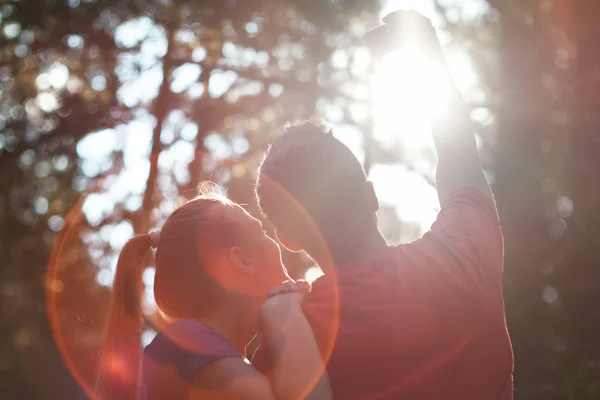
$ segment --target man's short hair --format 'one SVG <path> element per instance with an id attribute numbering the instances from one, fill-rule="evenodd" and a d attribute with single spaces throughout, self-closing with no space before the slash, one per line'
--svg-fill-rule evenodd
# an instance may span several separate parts
<path id="1" fill-rule="evenodd" d="M 258 201 L 262 211 L 273 223 L 279 231 L 284 231 L 288 237 L 294 236 L 299 227 L 293 223 L 302 217 L 299 213 L 308 215 L 327 240 L 339 235 L 339 230 L 353 226 L 356 221 L 370 215 L 364 204 L 364 189 L 367 179 L 364 169 L 354 154 L 321 123 L 312 121 L 303 121 L 286 125 L 284 134 L 271 145 L 260 167 L 257 188 Z"/>

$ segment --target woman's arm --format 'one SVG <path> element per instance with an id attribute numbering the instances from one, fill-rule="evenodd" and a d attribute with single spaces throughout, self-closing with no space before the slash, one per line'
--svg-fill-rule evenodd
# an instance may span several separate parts
<path id="1" fill-rule="evenodd" d="M 188 397 L 189 400 L 277 400 L 273 392 L 269 379 L 252 366 L 239 357 L 228 357 L 219 359 L 198 369 L 194 375 Z"/>
<path id="2" fill-rule="evenodd" d="M 293 400 L 300 399 L 325 400 L 333 398 L 323 362 L 312 330 L 302 310 L 302 302 L 305 294 L 296 292 L 276 295 L 270 298 L 263 307 L 261 314 L 261 329 L 266 339 L 267 349 L 273 369 L 270 375 L 273 392 L 278 400 Z"/>
<path id="3" fill-rule="evenodd" d="M 202 367 L 194 375 L 188 399 L 235 400 L 239 399 L 290 400 L 304 399 L 319 400 L 328 400 L 333 398 L 325 371 L 325 367 L 320 355 L 314 335 L 308 322 L 302 311 L 301 305 L 304 295 L 300 293 L 284 293 L 270 298 L 265 302 L 260 315 L 260 329 L 266 340 L 273 367 L 271 374 L 267 377 L 240 358 L 222 358 Z"/>

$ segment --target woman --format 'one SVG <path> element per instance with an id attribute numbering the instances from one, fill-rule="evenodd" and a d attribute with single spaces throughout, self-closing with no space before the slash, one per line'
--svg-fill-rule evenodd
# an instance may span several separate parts
<path id="1" fill-rule="evenodd" d="M 271 288 L 288 278 L 282 263 L 278 245 L 264 233 L 261 223 L 236 204 L 219 195 L 202 195 L 190 201 L 178 209 L 167 219 L 161 232 L 133 237 L 123 248 L 118 261 L 106 338 L 95 395 L 104 400 L 161 399 L 298 399 L 308 397 L 312 399 L 331 399 L 331 394 L 315 339 L 301 308 L 302 293 L 298 293 L 294 284 L 278 288 L 268 297 Z M 143 260 L 150 246 L 156 248 L 154 294 L 159 311 L 168 319 L 175 322 L 161 330 L 144 352 L 143 363 L 140 345 Z M 268 378 L 251 366 L 243 355 L 246 345 L 258 331 L 266 337 L 271 346 L 268 350 L 275 366 Z"/>

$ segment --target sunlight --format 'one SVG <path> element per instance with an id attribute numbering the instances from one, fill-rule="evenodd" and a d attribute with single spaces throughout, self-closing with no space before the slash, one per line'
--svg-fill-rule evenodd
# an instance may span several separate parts
<path id="1" fill-rule="evenodd" d="M 439 114 L 447 101 L 448 87 L 439 65 L 431 61 L 418 48 L 409 46 L 386 56 L 377 65 L 370 83 L 373 102 L 374 137 L 383 147 L 393 152 L 398 145 L 403 150 L 398 156 L 414 166 L 421 160 L 431 159 L 433 144 L 429 128 L 429 119 Z M 138 208 L 149 169 L 148 161 L 153 121 L 147 116 L 139 116 L 124 126 L 125 132 L 114 129 L 93 133 L 81 142 L 77 150 L 85 162 L 81 166 L 90 177 L 106 168 L 110 148 L 123 147 L 124 169 L 102 196 L 89 196 L 84 205 L 84 212 L 93 223 L 109 214 L 111 209 L 124 195 L 129 197 L 128 203 L 134 210 Z M 138 18 L 120 25 L 114 35 L 120 47 L 129 48 L 143 43 L 140 56 L 124 57 L 119 61 L 118 76 L 123 82 L 118 91 L 118 99 L 127 106 L 146 105 L 155 98 L 163 78 L 160 57 L 165 52 L 166 34 L 148 18 Z M 418 223 L 424 231 L 430 226 L 438 210 L 437 197 L 432 186 L 416 172 L 398 167 L 391 168 L 375 165 L 369 177 L 374 181 L 383 203 L 395 207 L 400 219 Z M 202 70 L 199 64 L 207 55 L 206 49 L 200 46 L 194 50 L 192 56 L 193 63 L 182 64 L 168 77 L 171 91 L 186 94 L 191 98 L 224 96 L 239 77 L 226 66 L 253 65 L 264 67 L 269 59 L 265 52 L 255 52 L 231 44 L 224 46 L 224 64 L 210 75 L 207 83 L 198 82 Z M 361 133 L 356 127 L 342 122 L 342 105 L 333 102 L 324 106 L 321 111 L 339 139 L 346 144 L 362 162 L 365 158 L 365 145 Z M 70 84 L 71 77 L 63 64 L 57 63 L 37 77 L 36 84 L 41 93 L 35 100 L 43 111 L 55 110 L 59 105 L 58 97 L 48 91 Z M 173 170 L 178 182 L 186 182 L 185 167 L 193 155 L 191 143 L 176 142 L 162 153 L 159 161 L 160 171 Z M 368 74 L 371 60 L 368 51 L 363 48 L 358 50 L 352 60 L 341 50 L 333 53 L 331 61 L 336 68 L 350 68 L 353 74 L 364 77 Z M 452 53 L 447 59 L 452 74 L 461 89 L 474 85 L 477 79 L 468 57 L 461 53 Z M 213 156 L 220 159 L 229 158 L 248 150 L 235 149 L 232 142 L 215 133 L 206 137 L 206 146 Z M 413 6 L 435 22 L 435 12 L 429 1 L 389 1 L 389 12 L 400 6 Z M 198 126 L 188 124 L 180 133 L 185 141 L 194 141 L 198 131 Z M 113 268 L 103 268 L 98 275 L 99 284 L 111 285 Z M 311 282 L 323 274 L 319 267 L 308 268 L 305 278 Z M 239 96 L 256 94 L 254 87 L 247 85 L 234 95 Z M 162 136 L 172 142 L 175 128 L 166 125 Z M 274 97 L 283 93 L 283 87 L 273 86 L 269 88 Z M 132 72 L 136 62 L 145 68 L 138 75 Z M 116 231 L 114 241 L 121 242 L 127 236 Z M 352 109 L 353 115 L 360 116 L 360 109 Z M 364 97 L 368 96 L 368 85 L 364 85 Z"/>
<path id="2" fill-rule="evenodd" d="M 315 281 L 320 277 L 324 275 L 321 269 L 317 266 L 314 266 L 307 269 L 304 276 L 304 280 L 312 284 Z"/>
<path id="3" fill-rule="evenodd" d="M 407 46 L 384 57 L 376 63 L 371 83 L 375 128 L 373 134 L 375 139 L 394 152 L 400 147 L 399 159 L 414 166 L 436 154 L 428 121 L 440 115 L 449 102 L 450 83 L 440 64 L 429 58 L 417 46 Z M 401 164 L 395 165 L 374 165 L 371 171 L 370 178 L 375 184 L 378 196 L 383 203 L 395 206 L 398 216 L 401 220 L 418 223 L 422 231 L 429 229 L 439 210 L 439 205 L 435 190 L 420 174 L 424 172 L 417 168 L 418 173 L 405 168 Z M 449 50 L 446 56 L 449 71 L 460 90 L 468 89 L 478 82 L 469 58 L 465 53 Z"/>
<path id="4" fill-rule="evenodd" d="M 434 148 L 429 129 L 429 119 L 439 114 L 447 100 L 447 85 L 437 65 L 432 62 L 416 47 L 407 48 L 391 53 L 377 63 L 371 83 L 373 103 L 373 114 L 375 123 L 374 138 L 392 148 L 399 146 L 411 157 L 427 149 Z"/>
<path id="5" fill-rule="evenodd" d="M 58 90 L 65 87 L 69 79 L 70 74 L 68 68 L 64 64 L 58 63 L 53 66 L 48 72 L 48 79 L 53 88 Z"/>
<path id="6" fill-rule="evenodd" d="M 426 181 L 421 174 L 409 170 L 401 164 L 389 165 L 381 164 L 377 164 L 372 167 L 368 179 L 374 183 L 377 196 L 381 203 L 385 205 L 392 205 L 396 208 L 396 213 L 399 219 L 404 222 L 410 222 L 418 224 L 422 232 L 428 230 L 434 222 L 439 211 L 439 203 L 435 188 Z"/>
<path id="7" fill-rule="evenodd" d="M 439 114 L 447 100 L 448 92 L 448 86 L 438 65 L 428 59 L 424 53 L 414 46 L 394 52 L 383 58 L 376 68 L 372 83 L 373 95 L 376 106 L 381 109 L 384 114 L 397 115 L 399 109 L 420 119 L 426 120 Z"/>
<path id="8" fill-rule="evenodd" d="M 454 53 L 446 56 L 446 58 L 449 70 L 459 89 L 463 90 L 468 88 L 477 83 L 477 76 L 473 68 L 469 57 L 464 53 Z"/>
<path id="9" fill-rule="evenodd" d="M 54 94 L 48 93 L 43 92 L 38 95 L 36 99 L 38 105 L 41 110 L 48 113 L 55 111 L 59 106 L 58 100 Z"/>
<path id="10" fill-rule="evenodd" d="M 375 135 L 379 140 L 398 143 L 408 151 L 416 151 L 432 145 L 429 129 L 429 121 L 441 114 L 449 99 L 449 84 L 441 65 L 430 59 L 416 47 L 410 46 L 385 56 L 377 63 L 371 83 L 376 129 Z M 464 53 L 452 52 L 446 56 L 449 71 L 460 90 L 464 90 L 476 84 L 477 79 L 468 56 Z"/>

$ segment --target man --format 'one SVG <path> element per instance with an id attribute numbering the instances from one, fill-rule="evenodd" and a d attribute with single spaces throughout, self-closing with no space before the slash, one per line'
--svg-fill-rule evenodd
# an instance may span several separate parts
<path id="1" fill-rule="evenodd" d="M 317 124 L 305 122 L 287 127 L 284 135 L 273 143 L 261 167 L 257 193 L 262 210 L 275 227 L 280 242 L 291 251 L 306 251 L 321 267 L 325 275 L 315 282 L 304 308 L 325 359 L 334 397 L 338 399 L 475 399 L 512 399 L 513 356 L 505 321 L 502 289 L 503 243 L 493 196 L 480 164 L 469 115 L 457 88 L 453 86 L 449 110 L 431 125 L 438 156 L 436 181 L 441 210 L 430 231 L 413 243 L 392 247 L 388 245 L 378 229 L 376 214 L 379 205 L 372 186 L 359 162 L 343 144 Z M 444 64 L 443 54 L 430 24 L 431 33 L 426 50 Z M 261 346 L 252 361 L 260 368 L 269 371 Z"/>

